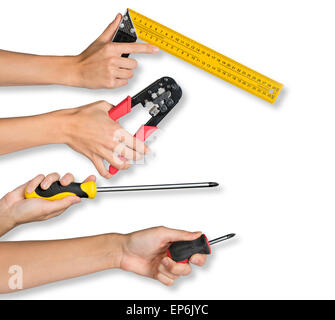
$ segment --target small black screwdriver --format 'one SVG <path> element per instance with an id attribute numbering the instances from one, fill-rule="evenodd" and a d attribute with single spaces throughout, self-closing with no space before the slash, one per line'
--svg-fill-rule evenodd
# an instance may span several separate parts
<path id="1" fill-rule="evenodd" d="M 225 241 L 235 237 L 235 234 L 229 234 L 211 241 L 208 241 L 207 237 L 203 234 L 200 238 L 192 241 L 180 241 L 172 243 L 167 252 L 168 256 L 174 261 L 180 263 L 188 263 L 190 258 L 195 254 L 204 254 L 208 255 L 211 254 L 211 245 L 217 244 L 217 243 Z"/>
<path id="2" fill-rule="evenodd" d="M 97 187 L 96 183 L 92 181 L 87 182 L 83 183 L 72 183 L 67 186 L 62 186 L 58 180 L 52 184 L 47 190 L 43 190 L 41 186 L 37 187 L 35 191 L 31 193 L 25 192 L 25 199 L 38 198 L 43 199 L 51 201 L 62 199 L 68 196 L 77 196 L 81 198 L 85 198 L 94 199 L 98 193 L 115 192 L 146 191 L 161 190 L 169 190 L 192 189 L 205 188 L 218 187 L 219 183 L 214 182 L 188 183 L 174 184 L 146 185 L 126 186 Z"/>

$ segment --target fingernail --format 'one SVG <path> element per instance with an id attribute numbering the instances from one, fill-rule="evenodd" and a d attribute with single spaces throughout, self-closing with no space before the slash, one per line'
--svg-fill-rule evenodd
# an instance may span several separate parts
<path id="1" fill-rule="evenodd" d="M 45 183 L 41 183 L 43 184 L 41 185 L 43 189 L 47 189 L 48 187 L 48 183 L 47 182 L 43 182 Z"/>
<path id="2" fill-rule="evenodd" d="M 31 193 L 35 191 L 34 190 L 33 191 L 31 187 L 27 187 L 26 190 L 27 193 Z"/>
<path id="3" fill-rule="evenodd" d="M 197 258 L 193 258 L 192 261 L 193 264 L 199 264 L 199 260 Z"/>
<path id="4" fill-rule="evenodd" d="M 168 258 L 164 258 L 162 261 L 162 263 L 164 266 L 168 266 L 169 265 L 169 261 Z"/>
<path id="5" fill-rule="evenodd" d="M 159 48 L 157 47 L 153 47 L 153 53 L 158 53 L 159 52 Z"/>

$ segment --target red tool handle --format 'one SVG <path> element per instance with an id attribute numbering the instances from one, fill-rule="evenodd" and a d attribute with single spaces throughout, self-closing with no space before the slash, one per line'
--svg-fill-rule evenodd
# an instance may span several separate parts
<path id="1" fill-rule="evenodd" d="M 117 121 L 122 117 L 127 114 L 131 112 L 131 101 L 132 101 L 130 96 L 129 96 L 119 104 L 113 108 L 109 111 L 109 116 L 115 121 Z M 135 135 L 134 137 L 144 142 L 145 141 L 158 129 L 157 127 L 143 126 L 142 126 Z M 115 175 L 119 170 L 111 165 L 109 169 L 110 174 Z M 121 157 L 119 159 L 126 160 L 125 158 Z"/>
<path id="2" fill-rule="evenodd" d="M 117 121 L 122 117 L 131 112 L 131 107 L 132 99 L 129 95 L 128 97 L 116 106 L 112 108 L 109 112 L 109 117 L 115 121 Z"/>

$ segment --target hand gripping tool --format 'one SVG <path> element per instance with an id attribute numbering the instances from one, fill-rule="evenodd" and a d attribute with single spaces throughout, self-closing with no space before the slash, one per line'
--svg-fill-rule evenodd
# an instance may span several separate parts
<path id="1" fill-rule="evenodd" d="M 182 90 L 173 78 L 168 77 L 164 77 L 159 79 L 133 97 L 129 96 L 116 106 L 109 111 L 110 118 L 116 121 L 131 112 L 132 108 L 138 105 L 142 105 L 144 108 L 148 108 L 151 116 L 150 120 L 146 124 L 141 127 L 135 135 L 136 138 L 144 142 L 158 129 L 158 124 L 169 114 L 179 101 L 182 96 Z M 110 165 L 109 172 L 114 176 L 119 170 Z M 119 157 L 123 159 L 125 158 Z"/>

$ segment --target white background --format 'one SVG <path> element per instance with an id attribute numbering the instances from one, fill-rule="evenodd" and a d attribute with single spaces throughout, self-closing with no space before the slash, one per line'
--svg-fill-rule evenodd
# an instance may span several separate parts
<path id="1" fill-rule="evenodd" d="M 206 267 L 196 268 L 190 277 L 179 280 L 173 288 L 167 288 L 152 280 L 115 270 L 49 285 L 1 297 L 9 299 L 76 299 L 143 299 L 334 298 L 335 191 L 334 148 L 334 8 L 332 1 L 211 1 L 207 2 L 171 1 L 164 2 L 150 1 L 11 1 L 1 1 L 0 11 L 1 49 L 42 54 L 65 55 L 77 54 L 87 47 L 115 17 L 116 13 L 129 7 L 170 27 L 284 84 L 285 88 L 275 106 L 271 105 L 164 52 L 156 56 L 137 56 L 140 65 L 135 77 L 125 89 L 96 91 L 59 87 L 0 88 L 0 116 L 5 117 L 37 114 L 66 107 L 73 107 L 104 99 L 117 104 L 127 95 L 135 94 L 157 78 L 167 75 L 174 77 L 183 88 L 184 96 L 174 113 L 162 124 L 162 130 L 151 145 L 155 155 L 147 163 L 120 174 L 112 182 L 98 178 L 99 185 L 217 181 L 221 183 L 221 190 L 205 190 L 162 193 L 122 194 L 100 197 L 94 201 L 86 201 L 55 220 L 22 226 L 9 233 L 4 239 L 8 241 L 70 238 L 112 232 L 124 233 L 159 225 L 204 232 L 211 238 L 231 232 L 239 234 L 237 239 L 215 247 Z M 73 172 L 79 181 L 96 170 L 87 159 L 64 146 L 47 146 L 0 157 L 1 178 L 0 191 L 2 195 L 39 173 L 60 172 Z"/>

